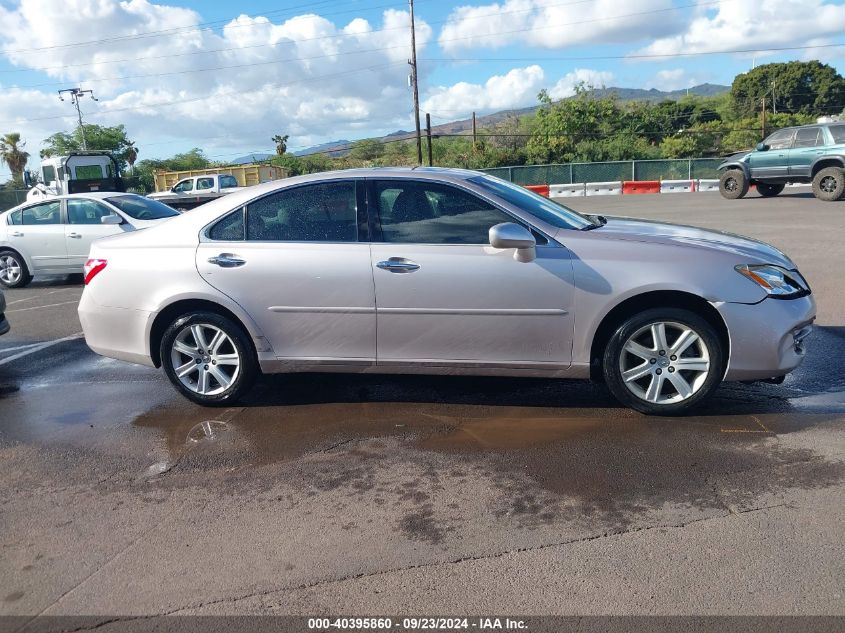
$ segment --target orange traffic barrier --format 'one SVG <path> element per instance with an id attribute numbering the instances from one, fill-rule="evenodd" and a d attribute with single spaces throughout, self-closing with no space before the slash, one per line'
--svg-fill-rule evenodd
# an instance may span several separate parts
<path id="1" fill-rule="evenodd" d="M 660 181 L 656 180 L 648 180 L 644 181 L 623 181 L 623 194 L 649 194 L 660 193 Z"/>
<path id="2" fill-rule="evenodd" d="M 548 185 L 528 185 L 524 187 L 534 192 L 549 198 L 550 186 Z"/>

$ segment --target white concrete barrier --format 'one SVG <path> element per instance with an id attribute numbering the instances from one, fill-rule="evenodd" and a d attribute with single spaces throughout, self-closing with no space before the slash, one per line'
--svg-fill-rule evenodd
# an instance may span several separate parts
<path id="1" fill-rule="evenodd" d="M 571 184 L 556 184 L 550 185 L 549 196 L 551 198 L 576 197 L 583 197 L 586 193 L 586 187 L 585 183 L 575 183 Z"/>
<path id="2" fill-rule="evenodd" d="M 609 182 L 604 182 L 586 183 L 585 192 L 587 196 L 604 195 L 621 195 L 622 193 L 623 185 L 621 181 L 613 181 Z"/>
<path id="3" fill-rule="evenodd" d="M 695 180 L 663 180 L 660 184 L 660 193 L 687 193 L 696 191 Z"/>
<path id="4" fill-rule="evenodd" d="M 697 182 L 696 191 L 701 191 L 705 192 L 710 191 L 719 191 L 719 179 L 699 179 Z"/>

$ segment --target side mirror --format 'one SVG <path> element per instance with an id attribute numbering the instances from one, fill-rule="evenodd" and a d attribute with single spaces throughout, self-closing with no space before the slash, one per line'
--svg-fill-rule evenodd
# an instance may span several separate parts
<path id="1" fill-rule="evenodd" d="M 502 223 L 494 226 L 489 229 L 489 239 L 490 243 L 494 248 L 507 249 L 513 248 L 517 250 L 514 255 L 514 259 L 521 262 L 526 263 L 533 261 L 536 257 L 536 241 L 533 236 L 526 228 L 514 223 Z"/>
<path id="2" fill-rule="evenodd" d="M 112 214 L 101 217 L 101 223 L 105 225 L 120 225 L 124 222 L 123 218 L 116 214 Z"/>
<path id="3" fill-rule="evenodd" d="M 769 150 L 771 148 L 766 144 L 762 142 L 761 142 L 757 144 L 756 149 L 757 151 L 761 151 L 761 152 Z"/>

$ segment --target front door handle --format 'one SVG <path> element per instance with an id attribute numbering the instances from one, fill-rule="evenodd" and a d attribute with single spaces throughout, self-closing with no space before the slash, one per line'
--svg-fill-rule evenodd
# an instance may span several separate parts
<path id="1" fill-rule="evenodd" d="M 15 231 L 10 234 L 10 235 L 14 237 L 21 237 L 25 234 L 19 231 Z"/>
<path id="2" fill-rule="evenodd" d="M 247 262 L 243 259 L 239 258 L 235 255 L 230 253 L 222 253 L 219 255 L 208 259 L 209 263 L 217 265 L 224 268 L 237 267 L 244 265 Z"/>
<path id="3" fill-rule="evenodd" d="M 387 260 L 378 262 L 376 266 L 381 269 L 394 273 L 408 273 L 416 271 L 420 268 L 419 264 L 407 259 L 399 257 L 392 257 Z"/>
<path id="4" fill-rule="evenodd" d="M 76 239 L 83 237 L 79 234 L 74 232 L 70 233 L 68 235 L 69 238 L 78 238 Z"/>

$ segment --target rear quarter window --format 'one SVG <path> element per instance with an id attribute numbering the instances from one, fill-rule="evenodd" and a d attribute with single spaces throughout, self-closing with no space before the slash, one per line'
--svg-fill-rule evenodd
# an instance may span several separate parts
<path id="1" fill-rule="evenodd" d="M 838 144 L 845 144 L 845 125 L 836 125 L 834 126 L 830 126 L 829 129 L 835 143 Z"/>

